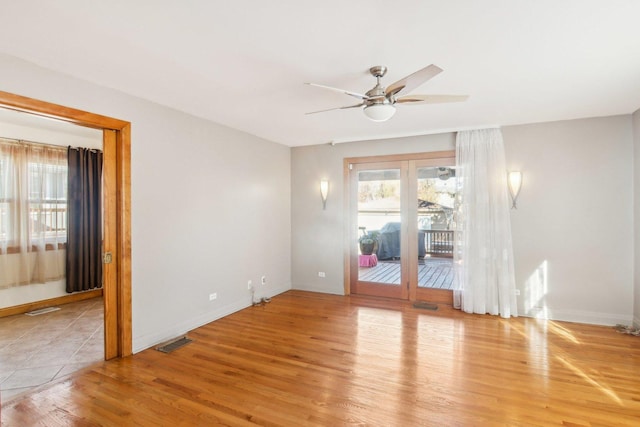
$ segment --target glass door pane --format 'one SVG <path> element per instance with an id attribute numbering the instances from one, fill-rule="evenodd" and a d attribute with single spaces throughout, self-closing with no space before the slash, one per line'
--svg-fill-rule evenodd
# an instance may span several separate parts
<path id="1" fill-rule="evenodd" d="M 417 299 L 437 300 L 432 291 L 429 295 L 429 290 L 451 290 L 453 286 L 454 275 L 453 262 L 453 222 L 454 203 L 456 192 L 456 183 L 455 168 L 451 166 L 425 166 L 416 168 L 417 190 L 417 232 L 418 236 L 417 294 Z"/>
<path id="2" fill-rule="evenodd" d="M 382 165 L 358 165 L 357 176 L 357 221 L 358 233 L 357 282 L 355 293 L 402 298 L 406 298 L 406 286 L 401 285 L 406 282 L 406 270 L 403 266 L 403 260 L 407 245 L 404 241 L 402 232 L 404 195 L 405 190 L 402 177 L 406 167 L 397 162 L 397 167 L 379 167 Z"/>

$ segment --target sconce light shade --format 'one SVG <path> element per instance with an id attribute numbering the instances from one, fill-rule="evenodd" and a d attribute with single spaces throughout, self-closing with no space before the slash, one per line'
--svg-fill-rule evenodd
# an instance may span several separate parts
<path id="1" fill-rule="evenodd" d="M 517 209 L 516 203 L 521 189 L 522 183 L 522 172 L 518 171 L 512 171 L 508 173 L 508 186 L 510 194 L 512 201 L 512 209 Z"/>
<path id="2" fill-rule="evenodd" d="M 326 208 L 326 202 L 328 194 L 329 187 L 329 183 L 328 180 L 321 180 L 320 183 L 320 192 L 323 204 L 323 210 L 327 209 Z"/>

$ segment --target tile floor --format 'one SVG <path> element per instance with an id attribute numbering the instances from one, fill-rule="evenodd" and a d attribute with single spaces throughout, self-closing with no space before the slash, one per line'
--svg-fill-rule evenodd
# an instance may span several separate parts
<path id="1" fill-rule="evenodd" d="M 93 363 L 103 360 L 104 354 L 104 336 L 103 303 L 102 297 L 58 306 L 60 310 L 32 317 L 24 314 L 0 318 L 0 392 L 2 403 L 10 400 L 48 382 L 69 374 Z"/>

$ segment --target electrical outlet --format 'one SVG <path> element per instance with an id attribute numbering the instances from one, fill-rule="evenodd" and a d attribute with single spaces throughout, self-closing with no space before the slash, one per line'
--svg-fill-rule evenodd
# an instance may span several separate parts
<path id="1" fill-rule="evenodd" d="M 515 290 L 515 295 L 518 296 L 520 295 L 520 290 L 518 289 Z"/>
<path id="2" fill-rule="evenodd" d="M 217 293 L 212 293 L 210 294 L 209 295 L 209 301 L 213 301 L 213 300 L 217 299 Z"/>
<path id="3" fill-rule="evenodd" d="M 261 283 L 262 285 L 266 285 L 267 279 L 266 280 L 266 276 L 263 275 L 261 278 Z"/>
<path id="4" fill-rule="evenodd" d="M 248 290 L 251 290 L 252 286 L 252 280 L 248 280 Z"/>
<path id="5" fill-rule="evenodd" d="M 323 278 L 325 278 L 326 277 L 325 272 L 318 272 L 318 277 Z"/>

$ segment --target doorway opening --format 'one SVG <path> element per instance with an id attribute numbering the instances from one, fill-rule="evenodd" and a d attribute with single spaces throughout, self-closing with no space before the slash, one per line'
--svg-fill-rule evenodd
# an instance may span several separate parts
<path id="1" fill-rule="evenodd" d="M 130 217 L 130 123 L 125 121 L 9 93 L 0 91 L 0 108 L 5 108 L 69 122 L 78 125 L 102 130 L 104 155 L 103 174 L 103 208 L 104 212 L 103 251 L 111 254 L 111 263 L 105 264 L 103 272 L 104 322 L 104 338 L 105 360 L 132 355 L 131 316 L 131 240 Z"/>
<path id="2" fill-rule="evenodd" d="M 348 207 L 349 245 L 345 268 L 349 271 L 344 289 L 348 293 L 445 303 L 450 304 L 455 283 L 453 264 L 453 215 L 457 188 L 455 168 L 455 151 L 407 155 L 345 159 L 349 199 Z"/>

